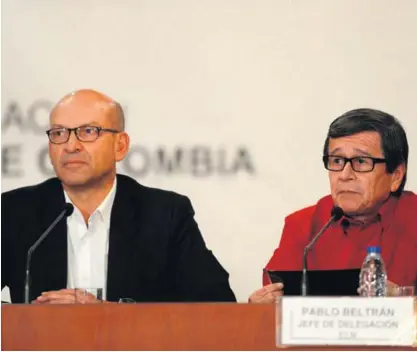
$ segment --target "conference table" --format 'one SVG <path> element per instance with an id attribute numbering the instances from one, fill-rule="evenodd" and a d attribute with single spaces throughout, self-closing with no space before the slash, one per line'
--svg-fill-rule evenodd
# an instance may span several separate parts
<path id="1" fill-rule="evenodd" d="M 196 303 L 112 304 L 101 303 L 85 305 L 80 304 L 68 305 L 32 305 L 14 304 L 2 305 L 2 350 L 277 350 L 281 349 L 302 350 L 353 350 L 381 350 L 380 346 L 304 346 L 290 347 L 276 346 L 276 329 L 278 316 L 275 304 L 213 303 Z M 405 350 L 404 347 L 382 347 L 389 350 Z"/>

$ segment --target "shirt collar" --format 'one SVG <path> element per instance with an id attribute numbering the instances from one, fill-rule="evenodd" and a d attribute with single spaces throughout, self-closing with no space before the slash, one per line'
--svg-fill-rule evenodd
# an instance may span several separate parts
<path id="1" fill-rule="evenodd" d="M 354 225 L 366 227 L 372 223 L 376 222 L 380 222 L 383 230 L 387 229 L 392 220 L 398 200 L 398 197 L 390 196 L 381 206 L 377 215 L 374 220 L 369 223 L 365 224 L 348 217 L 343 216 L 339 223 L 344 227 L 349 227 L 349 225 Z"/>
<path id="2" fill-rule="evenodd" d="M 379 213 L 380 220 L 383 228 L 384 230 L 387 229 L 392 221 L 398 201 L 398 197 L 392 196 L 390 196 L 388 200 L 381 206 Z"/>
<path id="3" fill-rule="evenodd" d="M 113 185 L 110 191 L 105 198 L 101 203 L 96 209 L 90 217 L 90 218 L 95 214 L 101 215 L 100 216 L 103 221 L 104 220 L 109 220 L 111 215 L 111 212 L 115 197 L 117 185 L 117 178 L 114 179 Z M 78 209 L 73 203 L 69 197 L 65 190 L 64 189 L 64 194 L 66 202 L 70 203 L 75 206 L 73 207 L 77 209 Z"/>

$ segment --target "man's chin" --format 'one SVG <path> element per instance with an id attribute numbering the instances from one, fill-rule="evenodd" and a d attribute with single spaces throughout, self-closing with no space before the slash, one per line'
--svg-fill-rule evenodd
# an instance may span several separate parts
<path id="1" fill-rule="evenodd" d="M 66 187 L 77 188 L 85 186 L 89 184 L 89 179 L 85 177 L 60 177 L 58 176 L 61 181 Z"/>
<path id="2" fill-rule="evenodd" d="M 361 209 L 361 204 L 356 203 L 358 202 L 345 201 L 339 202 L 341 201 L 337 202 L 336 201 L 336 205 L 340 207 L 344 212 L 346 215 L 350 215 L 352 216 L 357 214 L 360 213 Z"/>

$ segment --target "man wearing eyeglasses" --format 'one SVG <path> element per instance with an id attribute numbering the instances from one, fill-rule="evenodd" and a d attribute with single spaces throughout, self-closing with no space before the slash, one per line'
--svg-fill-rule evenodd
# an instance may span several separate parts
<path id="1" fill-rule="evenodd" d="M 30 301 L 39 304 L 76 303 L 76 288 L 103 288 L 103 299 L 110 301 L 140 302 L 173 301 L 235 301 L 235 297 L 229 285 L 228 274 L 206 246 L 194 217 L 194 211 L 188 198 L 175 193 L 143 186 L 131 178 L 116 173 L 116 164 L 128 154 L 130 140 L 125 130 L 124 113 L 119 104 L 101 93 L 90 90 L 80 90 L 65 96 L 53 109 L 50 116 L 50 129 L 46 132 L 49 139 L 49 156 L 57 177 L 34 186 L 17 189 L 2 194 L 2 287 L 9 286 L 13 304 L 23 302 L 26 256 L 28 250 L 55 219 L 66 203 L 71 203 L 74 207 L 73 213 L 55 227 L 32 255 Z M 97 303 L 97 297 L 89 293 L 83 297 L 83 303 Z"/>
<path id="2" fill-rule="evenodd" d="M 286 217 L 280 244 L 265 268 L 273 271 L 302 270 L 303 250 L 328 220 L 332 209 L 336 205 L 343 209 L 345 216 L 329 227 L 310 252 L 308 258 L 308 266 L 309 270 L 353 269 L 360 268 L 365 257 L 367 246 L 380 246 L 391 285 L 414 286 L 417 275 L 417 195 L 404 189 L 406 181 L 408 154 L 408 144 L 406 134 L 400 123 L 392 116 L 384 112 L 370 109 L 358 109 L 347 112 L 335 120 L 330 126 L 324 146 L 323 159 L 324 167 L 328 170 L 331 194 L 322 198 L 314 205 L 300 210 Z M 270 284 L 267 276 L 264 272 L 263 282 L 264 287 L 251 295 L 250 301 L 257 303 L 271 302 L 286 290 L 282 283 Z"/>

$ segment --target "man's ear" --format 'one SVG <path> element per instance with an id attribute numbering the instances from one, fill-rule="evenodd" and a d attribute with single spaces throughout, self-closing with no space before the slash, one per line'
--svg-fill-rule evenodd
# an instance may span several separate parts
<path id="1" fill-rule="evenodd" d="M 396 192 L 399 188 L 405 176 L 406 172 L 406 167 L 404 163 L 402 163 L 395 169 L 391 175 L 391 192 Z"/>
<path id="2" fill-rule="evenodd" d="M 130 144 L 130 139 L 129 135 L 125 132 L 122 132 L 117 135 L 117 139 L 115 145 L 115 151 L 116 161 L 120 161 L 124 159 L 124 158 L 127 154 L 129 150 Z"/>

